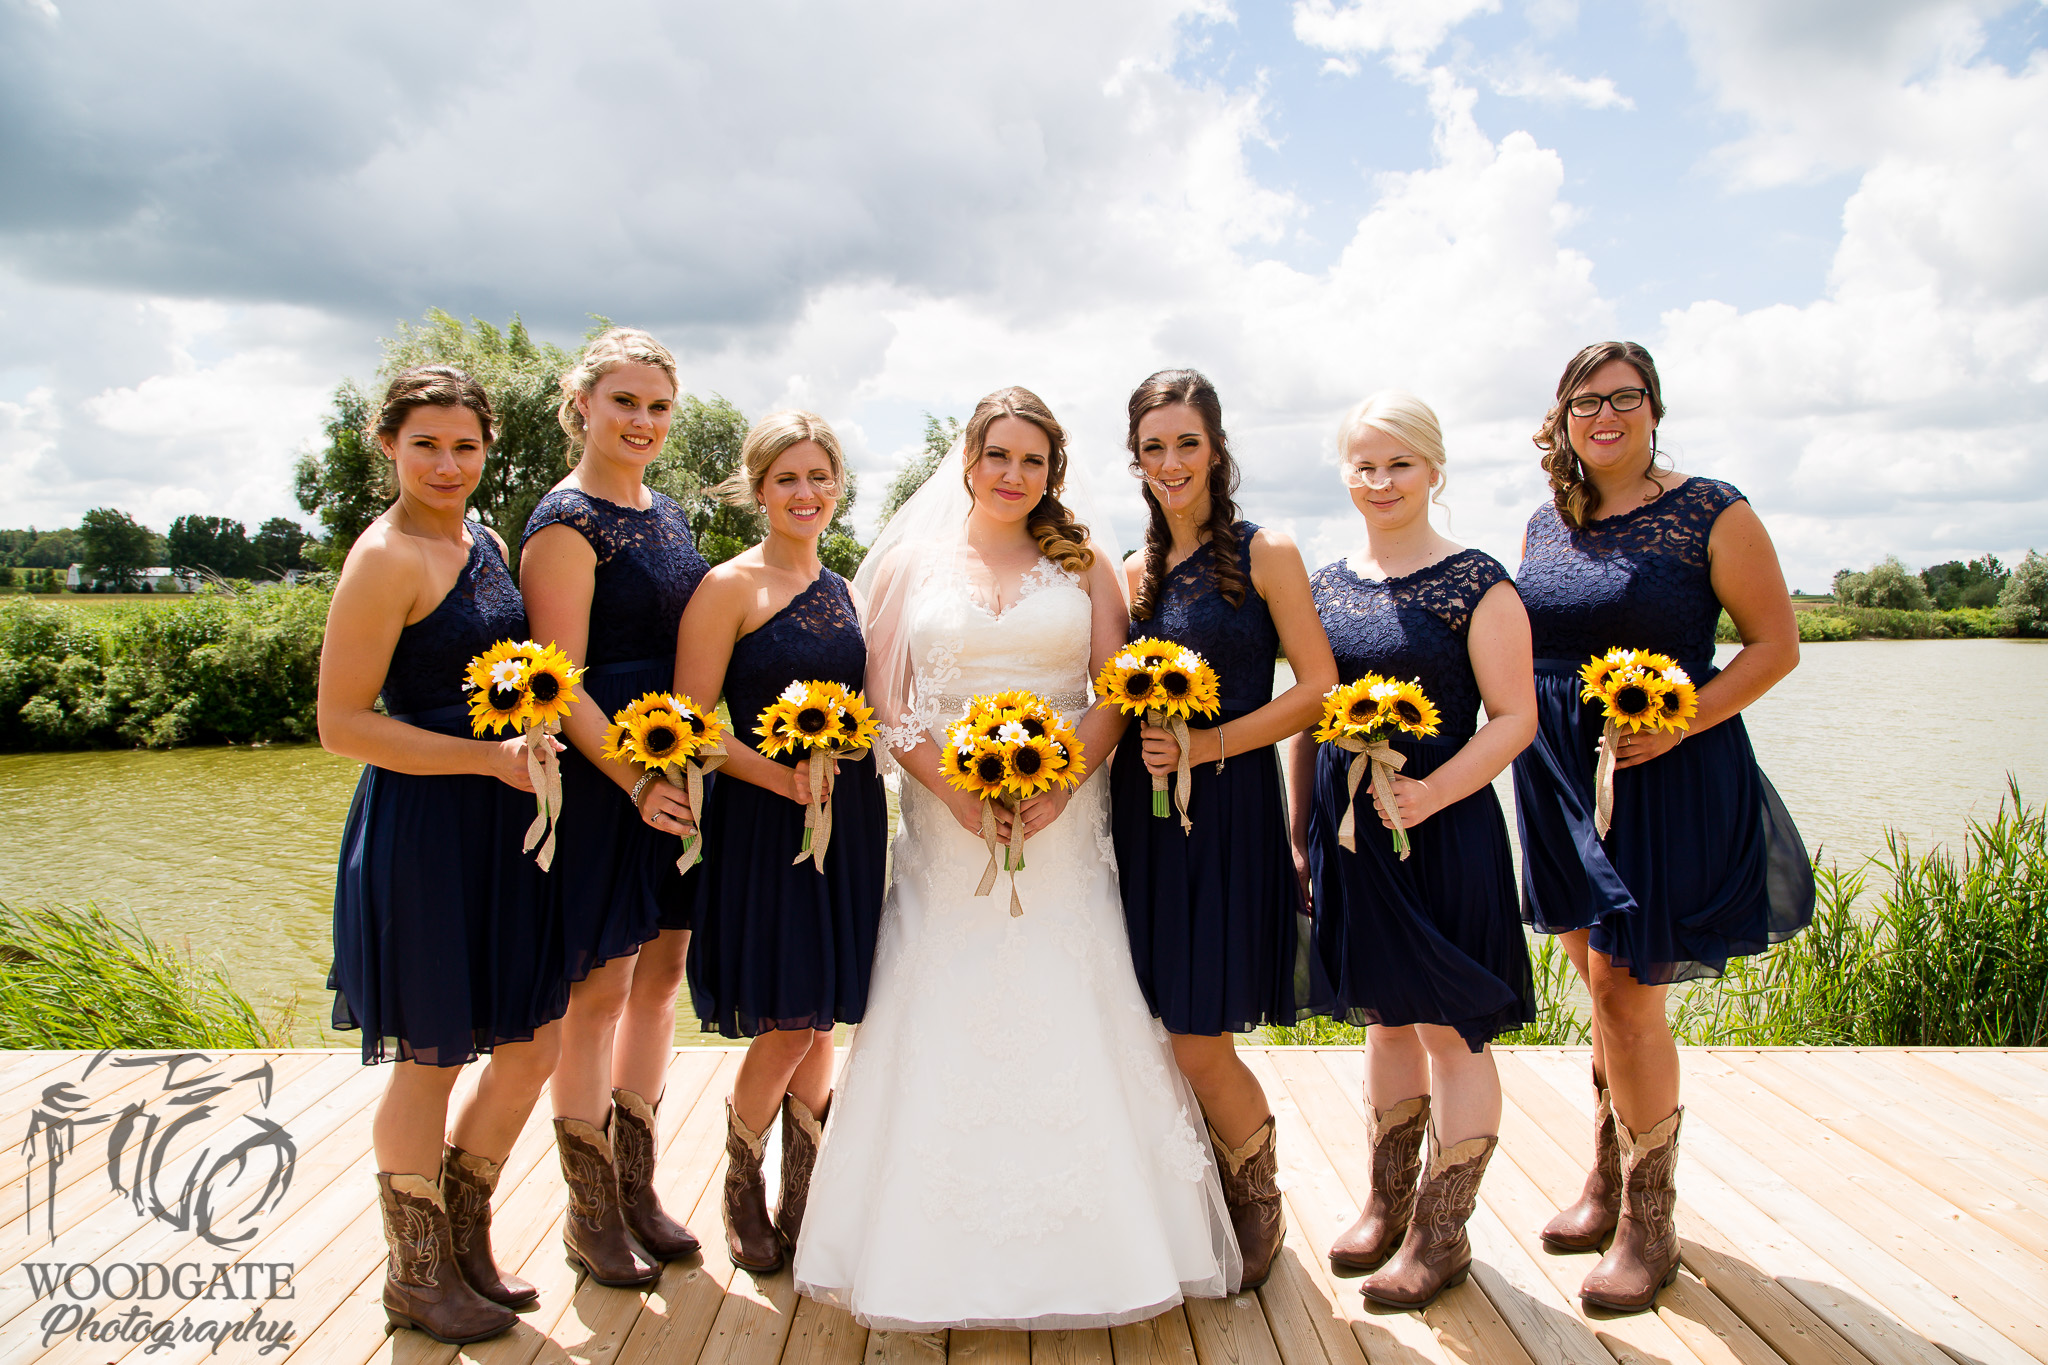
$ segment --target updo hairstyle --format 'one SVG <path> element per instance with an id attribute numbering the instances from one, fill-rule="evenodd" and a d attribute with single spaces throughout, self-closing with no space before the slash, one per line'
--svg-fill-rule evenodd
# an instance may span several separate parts
<path id="1" fill-rule="evenodd" d="M 599 380 L 612 370 L 627 364 L 644 364 L 661 370 L 668 378 L 673 393 L 679 391 L 677 364 L 671 352 L 647 332 L 635 328 L 612 327 L 587 343 L 574 365 L 562 375 L 559 384 L 562 397 L 556 414 L 569 442 L 568 463 L 573 466 L 580 459 L 586 436 L 586 421 L 575 400 L 592 394 Z"/>
<path id="2" fill-rule="evenodd" d="M 1447 460 L 1439 419 L 1432 409 L 1412 393 L 1392 389 L 1377 391 L 1354 406 L 1341 421 L 1338 434 L 1338 455 L 1340 462 L 1347 461 L 1352 443 L 1368 428 L 1388 434 L 1408 452 L 1426 462 L 1435 477 L 1430 501 L 1440 503 L 1448 481 Z"/>
<path id="3" fill-rule="evenodd" d="M 441 363 L 411 367 L 393 377 L 366 433 L 382 449 L 383 441 L 396 441 L 412 411 L 424 407 L 466 408 L 476 415 L 484 447 L 488 448 L 494 440 L 494 415 L 489 396 L 480 383 L 458 368 Z M 394 465 L 388 459 L 381 467 L 377 483 L 379 495 L 395 499 L 399 494 Z"/>
<path id="4" fill-rule="evenodd" d="M 1209 513 L 1199 532 L 1211 546 L 1211 571 L 1220 593 L 1233 608 L 1241 607 L 1251 584 L 1235 528 L 1240 516 L 1233 497 L 1241 481 L 1223 427 L 1219 397 L 1212 383 L 1196 369 L 1171 369 L 1154 373 L 1133 392 L 1128 401 L 1127 445 L 1132 472 L 1138 472 L 1139 423 L 1145 414 L 1168 405 L 1186 404 L 1200 416 L 1214 458 L 1208 474 Z M 1172 540 L 1170 524 L 1149 482 L 1140 482 L 1148 512 L 1143 575 L 1129 613 L 1135 621 L 1152 617 Z"/>
<path id="5" fill-rule="evenodd" d="M 1584 530 L 1597 497 L 1569 440 L 1567 400 L 1597 369 L 1616 359 L 1628 362 L 1637 372 L 1648 395 L 1648 402 L 1654 421 L 1660 423 L 1666 412 L 1655 362 L 1648 351 L 1637 342 L 1609 341 L 1586 346 L 1569 361 L 1558 383 L 1555 398 L 1532 441 L 1543 454 L 1541 464 L 1547 474 L 1559 514 L 1570 528 Z M 1651 473 L 1657 471 L 1656 429 L 1651 432 Z"/>
<path id="6" fill-rule="evenodd" d="M 1015 417 L 1038 427 L 1049 438 L 1048 477 L 1045 492 L 1027 517 L 1027 528 L 1043 556 L 1073 574 L 1085 573 L 1092 565 L 1095 557 L 1087 545 L 1088 528 L 1079 524 L 1059 499 L 1067 471 L 1066 433 L 1040 397 L 1023 387 L 1011 386 L 994 392 L 981 399 L 963 430 L 963 482 L 972 498 L 971 470 L 984 453 L 989 426 L 1002 417 Z"/>
<path id="7" fill-rule="evenodd" d="M 746 434 L 741 448 L 739 467 L 709 491 L 728 505 L 751 508 L 757 503 L 762 485 L 772 465 L 789 449 L 806 441 L 814 442 L 826 452 L 834 478 L 844 491 L 847 481 L 842 450 L 835 432 L 823 418 L 808 411 L 788 410 L 769 414 L 755 423 Z"/>

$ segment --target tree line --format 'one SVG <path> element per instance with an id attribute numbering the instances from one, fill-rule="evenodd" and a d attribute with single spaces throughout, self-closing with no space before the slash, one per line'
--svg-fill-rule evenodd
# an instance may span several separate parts
<path id="1" fill-rule="evenodd" d="M 1900 611 L 1946 611 L 1993 610 L 2021 633 L 2048 633 L 2048 557 L 2030 549 L 2019 564 L 2008 569 L 1995 555 L 1940 563 L 1915 573 L 1896 556 L 1886 556 L 1866 570 L 1841 569 L 1833 578 L 1832 595 L 1843 606 Z"/>
<path id="2" fill-rule="evenodd" d="M 228 579 L 276 579 L 290 571 L 317 567 L 324 563 L 318 542 L 303 527 L 284 517 L 269 518 L 252 536 L 239 520 L 202 514 L 183 515 L 172 522 L 169 533 L 158 533 L 121 509 L 102 507 L 86 512 L 77 528 L 0 530 L 0 587 L 22 586 L 30 591 L 56 591 L 71 563 L 81 564 L 84 580 L 118 589 L 136 587 L 145 569 L 164 565 L 180 575 L 197 575 Z"/>

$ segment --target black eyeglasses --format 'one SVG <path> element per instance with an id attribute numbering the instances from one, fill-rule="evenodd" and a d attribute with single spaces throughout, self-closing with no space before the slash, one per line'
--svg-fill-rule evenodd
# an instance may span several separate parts
<path id="1" fill-rule="evenodd" d="M 1574 397 L 1566 404 L 1570 414 L 1580 418 L 1592 418 L 1598 415 L 1603 404 L 1609 405 L 1617 413 L 1629 412 L 1641 407 L 1648 398 L 1648 391 L 1643 388 L 1625 388 L 1609 394 L 1582 394 Z"/>

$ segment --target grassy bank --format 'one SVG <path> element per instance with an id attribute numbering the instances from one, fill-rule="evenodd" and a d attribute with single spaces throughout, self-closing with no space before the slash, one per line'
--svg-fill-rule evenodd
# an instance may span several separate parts
<path id="1" fill-rule="evenodd" d="M 1809 929 L 1764 955 L 1731 960 L 1726 976 L 1673 988 L 1669 1007 L 1673 1030 L 1682 1043 L 1742 1046 L 1963 1046 L 2024 1047 L 2048 1045 L 2048 813 L 2027 805 L 2015 785 L 1991 822 L 1972 822 L 1959 853 L 1942 848 L 1916 856 L 1896 833 L 1888 836 L 1888 852 L 1854 871 L 1818 867 L 1819 900 Z M 1582 993 L 1556 939 L 1542 936 L 1532 943 L 1540 1019 L 1502 1042 L 1581 1045 L 1589 1041 Z M 1315 1019 L 1298 1028 L 1266 1030 L 1273 1043 L 1340 1044 L 1362 1042 L 1365 1030 Z"/>
<path id="2" fill-rule="evenodd" d="M 0 903 L 0 1049 L 247 1049 L 286 1046 L 287 1020 L 264 1021 L 222 974 L 162 948 L 137 926 L 121 925 L 92 905 L 80 910 L 55 905 L 22 907 Z"/>
<path id="3" fill-rule="evenodd" d="M 1876 639 L 1947 639 L 2016 637 L 2022 633 L 2006 614 L 1995 608 L 1969 608 L 1920 611 L 1856 607 L 1830 603 L 1808 607 L 1796 604 L 1795 616 L 1802 643 Z M 1723 643 L 1737 642 L 1740 637 L 1725 611 L 1720 617 L 1716 639 Z"/>
<path id="4" fill-rule="evenodd" d="M 320 586 L 304 586 L 83 609 L 22 596 L 0 602 L 0 751 L 313 738 L 319 652 L 330 593 Z"/>

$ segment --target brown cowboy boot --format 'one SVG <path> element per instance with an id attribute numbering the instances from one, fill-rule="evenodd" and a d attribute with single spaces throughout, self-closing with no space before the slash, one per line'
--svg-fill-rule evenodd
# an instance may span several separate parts
<path id="1" fill-rule="evenodd" d="M 1595 1251 L 1617 1224 L 1621 1197 L 1621 1180 L 1618 1142 L 1609 1089 L 1596 1069 L 1592 1076 L 1597 1095 L 1595 1123 L 1595 1158 L 1578 1201 L 1554 1216 L 1541 1230 L 1540 1237 L 1549 1249 L 1559 1252 Z"/>
<path id="2" fill-rule="evenodd" d="M 441 1187 L 452 1235 L 454 1255 L 465 1281 L 482 1296 L 511 1310 L 531 1306 L 539 1298 L 535 1287 L 519 1277 L 503 1273 L 495 1263 L 490 1239 L 492 1198 L 502 1166 L 450 1144 L 445 1150 Z"/>
<path id="3" fill-rule="evenodd" d="M 730 1258 L 735 1265 L 758 1274 L 774 1273 L 783 1265 L 783 1248 L 767 1209 L 763 1161 L 766 1134 L 750 1131 L 739 1117 L 728 1096 L 727 1168 L 723 1189 L 722 1208 Z"/>
<path id="4" fill-rule="evenodd" d="M 1475 1206 L 1480 1181 L 1499 1140 L 1495 1135 L 1462 1140 L 1447 1152 L 1441 1151 L 1432 1129 L 1428 1170 L 1417 1194 L 1411 1224 L 1397 1253 L 1385 1267 L 1362 1282 L 1363 1297 L 1376 1304 L 1399 1309 L 1418 1309 L 1433 1301 L 1442 1291 L 1466 1281 L 1472 1259 L 1472 1249 L 1465 1228 Z"/>
<path id="5" fill-rule="evenodd" d="M 642 1288 L 658 1279 L 662 1268 L 638 1243 L 625 1223 L 611 1144 L 604 1131 L 580 1119 L 556 1118 L 553 1124 L 570 1205 L 563 1223 L 563 1242 L 568 1259 L 602 1286 L 624 1288 Z"/>
<path id="6" fill-rule="evenodd" d="M 1275 1148 L 1275 1120 L 1271 1115 L 1240 1148 L 1231 1149 L 1211 1126 L 1208 1131 L 1221 1168 L 1222 1189 L 1244 1266 L 1240 1290 L 1254 1290 L 1265 1283 L 1284 1238 L 1284 1223 L 1280 1192 L 1277 1187 L 1277 1156 Z"/>
<path id="7" fill-rule="evenodd" d="M 1658 1292 L 1676 1278 L 1680 1251 L 1675 1224 L 1675 1177 L 1682 1106 L 1642 1136 L 1635 1135 L 1617 1117 L 1622 1175 L 1621 1211 L 1613 1243 L 1582 1284 L 1580 1297 L 1587 1305 L 1615 1312 L 1637 1312 L 1653 1307 Z"/>
<path id="8" fill-rule="evenodd" d="M 685 1259 L 702 1249 L 699 1240 L 684 1226 L 666 1213 L 653 1187 L 656 1147 L 655 1133 L 659 1099 L 651 1106 L 638 1093 L 616 1088 L 612 1092 L 614 1115 L 612 1130 L 618 1181 L 626 1224 L 640 1245 L 657 1260 L 668 1261 Z"/>
<path id="9" fill-rule="evenodd" d="M 809 1108 L 791 1093 L 784 1097 L 782 1116 L 782 1140 L 780 1192 L 775 1219 L 777 1230 L 785 1245 L 793 1252 L 797 1244 L 811 1180 L 822 1138 L 823 1112 L 814 1117 Z M 824 1109 L 829 1112 L 829 1094 Z"/>
<path id="10" fill-rule="evenodd" d="M 1391 1255 L 1407 1232 L 1415 1205 L 1417 1181 L 1422 1167 L 1421 1151 L 1430 1111 L 1430 1097 L 1426 1094 L 1407 1099 L 1383 1111 L 1372 1107 L 1368 1098 L 1371 1190 L 1357 1221 L 1329 1248 L 1328 1258 L 1334 1269 L 1364 1271 L 1376 1269 Z"/>
<path id="11" fill-rule="evenodd" d="M 401 1327 L 415 1328 L 446 1344 L 466 1344 L 498 1336 L 519 1321 L 512 1312 L 483 1298 L 465 1282 L 457 1266 L 447 1212 L 440 1190 L 423 1175 L 377 1173 L 388 1253 L 386 1282 L 381 1293 L 389 1331 Z"/>

